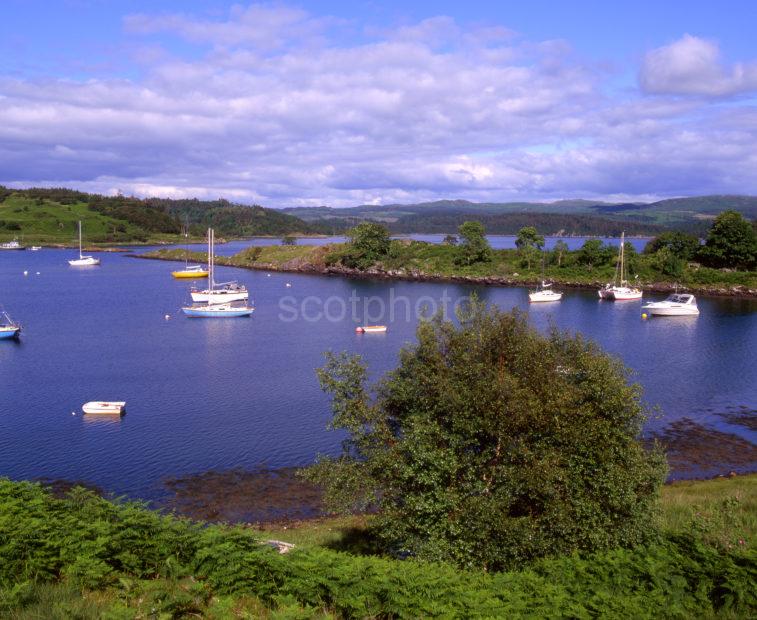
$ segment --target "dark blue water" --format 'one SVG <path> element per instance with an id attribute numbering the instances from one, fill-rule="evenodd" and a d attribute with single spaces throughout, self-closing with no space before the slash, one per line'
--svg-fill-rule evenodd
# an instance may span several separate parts
<path id="1" fill-rule="evenodd" d="M 727 423 L 717 414 L 742 407 L 757 409 L 757 383 L 753 351 L 757 350 L 757 304 L 753 301 L 700 298 L 701 317 L 640 320 L 640 303 L 601 303 L 594 292 L 569 291 L 561 304 L 528 307 L 526 289 L 461 286 L 429 283 L 376 282 L 219 268 L 219 279 L 235 278 L 249 286 L 257 309 L 252 319 L 186 319 L 178 309 L 187 299 L 188 283 L 171 279 L 172 263 L 136 259 L 113 253 L 101 253 L 102 266 L 77 270 L 66 265 L 72 251 L 44 249 L 38 252 L 0 252 L 0 302 L 25 328 L 20 342 L 0 341 L 0 474 L 16 478 L 48 477 L 89 480 L 111 491 L 144 497 L 153 497 L 163 476 L 268 463 L 271 467 L 310 463 L 318 452 L 337 451 L 340 437 L 324 429 L 330 418 L 329 401 L 319 390 L 314 371 L 326 349 L 354 351 L 364 355 L 374 376 L 396 365 L 398 348 L 414 339 L 416 308 L 451 302 L 476 290 L 482 298 L 506 308 L 517 306 L 527 309 L 536 325 L 545 329 L 551 320 L 560 327 L 580 331 L 623 359 L 644 386 L 647 401 L 661 407 L 662 417 L 649 423 L 652 429 L 686 416 L 755 441 L 755 432 Z M 96 399 L 127 400 L 129 412 L 120 420 L 86 418 L 79 413 L 83 402 Z M 388 334 L 355 335 L 350 296 L 354 296 L 358 322 L 390 323 Z"/>

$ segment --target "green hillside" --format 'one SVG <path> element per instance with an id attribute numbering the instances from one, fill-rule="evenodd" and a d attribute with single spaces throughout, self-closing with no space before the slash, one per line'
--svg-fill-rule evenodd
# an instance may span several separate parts
<path id="1" fill-rule="evenodd" d="M 77 221 L 82 220 L 85 243 L 142 243 L 178 240 L 183 223 L 188 221 L 192 236 L 202 237 L 206 228 L 214 227 L 219 237 L 268 236 L 331 233 L 333 228 L 327 224 L 307 223 L 294 216 L 263 207 L 234 204 L 222 199 L 214 201 L 155 199 L 140 199 L 132 197 L 89 194 L 62 188 L 35 188 L 14 190 L 0 186 L 0 242 L 18 238 L 27 244 L 38 243 L 72 244 L 77 240 Z"/>
<path id="2" fill-rule="evenodd" d="M 696 233 L 703 233 L 717 214 L 728 209 L 739 211 L 749 219 L 757 218 L 757 197 L 734 195 L 715 195 L 669 199 L 648 203 L 611 203 L 578 199 L 540 202 L 477 203 L 464 200 L 444 200 L 414 204 L 364 205 L 352 208 L 337 209 L 326 207 L 284 209 L 285 213 L 299 217 L 309 222 L 351 225 L 363 220 L 381 221 L 395 233 L 438 232 L 451 232 L 466 219 L 486 221 L 487 230 L 493 234 L 512 234 L 523 221 L 547 231 L 565 230 L 569 234 L 606 234 L 608 228 L 624 229 L 629 234 L 654 234 L 663 228 L 685 230 Z"/>

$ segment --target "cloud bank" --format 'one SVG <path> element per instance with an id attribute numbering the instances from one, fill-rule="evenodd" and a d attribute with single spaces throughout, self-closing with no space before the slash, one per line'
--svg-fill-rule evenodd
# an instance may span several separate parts
<path id="1" fill-rule="evenodd" d="M 615 76 L 574 53 L 566 41 L 527 41 L 502 26 L 469 27 L 442 16 L 388 31 L 373 29 L 283 6 L 236 7 L 221 19 L 175 14 L 125 16 L 124 31 L 137 77 L 74 79 L 58 75 L 33 80 L 0 76 L 0 183 L 15 185 L 64 185 L 105 193 L 119 191 L 140 195 L 218 197 L 273 206 L 384 204 L 452 197 L 478 200 L 547 199 L 564 197 L 627 198 L 708 193 L 757 193 L 757 108 L 743 96 L 757 88 L 755 62 L 726 66 L 715 43 L 689 36 L 646 54 L 639 70 L 639 83 L 619 91 L 608 86 Z M 168 39 L 181 41 L 184 52 L 169 51 Z"/>

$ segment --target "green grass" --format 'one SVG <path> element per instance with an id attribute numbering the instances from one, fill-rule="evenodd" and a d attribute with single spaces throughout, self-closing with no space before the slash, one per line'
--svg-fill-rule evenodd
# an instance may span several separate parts
<path id="1" fill-rule="evenodd" d="M 407 242 L 394 241 L 388 256 L 373 267 L 379 271 L 390 271 L 408 276 L 419 275 L 446 278 L 460 277 L 483 278 L 501 278 L 512 284 L 534 284 L 542 278 L 541 262 L 535 259 L 529 266 L 516 250 L 493 250 L 491 261 L 467 265 L 456 265 L 457 247 L 413 241 Z M 346 244 L 332 244 L 325 246 L 271 246 L 251 247 L 231 257 L 218 257 L 217 264 L 260 269 L 293 269 L 310 266 L 315 272 L 327 265 L 338 265 L 341 257 L 346 250 Z M 638 283 L 642 285 L 664 284 L 669 285 L 678 284 L 694 292 L 718 288 L 725 289 L 736 286 L 757 289 L 757 272 L 727 271 L 706 268 L 686 267 L 680 277 L 670 278 L 655 268 L 653 256 L 639 254 L 631 258 L 631 273 L 639 276 Z M 615 270 L 614 261 L 594 266 L 582 265 L 577 262 L 578 252 L 571 252 L 564 257 L 561 265 L 548 263 L 545 268 L 545 277 L 553 282 L 577 286 L 599 286 L 613 280 Z M 184 260 L 184 250 L 158 250 L 145 256 L 172 260 Z M 191 260 L 202 262 L 206 260 L 206 253 L 192 253 Z"/>
<path id="2" fill-rule="evenodd" d="M 127 222 L 109 217 L 90 209 L 86 203 L 62 204 L 45 199 L 36 199 L 14 193 L 0 204 L 0 243 L 17 238 L 27 245 L 36 244 L 57 244 L 73 246 L 78 244 L 78 221 L 82 221 L 84 245 L 140 242 L 177 242 L 181 239 L 178 235 L 156 234 L 146 235 L 141 229 Z"/>

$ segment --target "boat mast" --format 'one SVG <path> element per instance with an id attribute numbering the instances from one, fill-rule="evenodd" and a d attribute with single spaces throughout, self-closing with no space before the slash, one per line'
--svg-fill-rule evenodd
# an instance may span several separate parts
<path id="1" fill-rule="evenodd" d="M 81 220 L 79 220 L 78 223 L 79 248 L 79 250 L 80 259 L 84 258 L 83 257 L 82 252 L 82 229 Z"/>
<path id="2" fill-rule="evenodd" d="M 625 278 L 624 261 L 624 232 L 623 230 L 621 235 L 620 258 L 620 285 L 624 286 L 627 282 Z"/>

